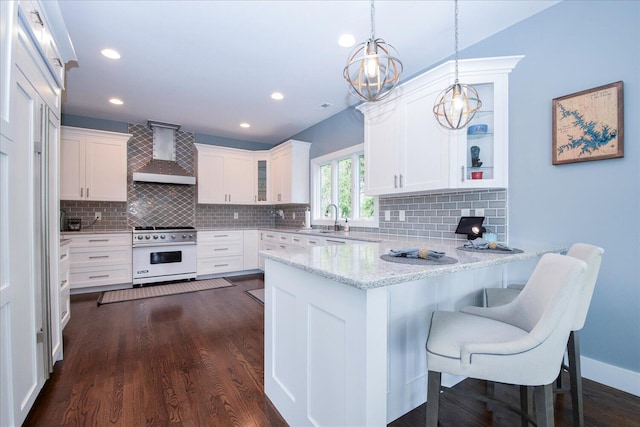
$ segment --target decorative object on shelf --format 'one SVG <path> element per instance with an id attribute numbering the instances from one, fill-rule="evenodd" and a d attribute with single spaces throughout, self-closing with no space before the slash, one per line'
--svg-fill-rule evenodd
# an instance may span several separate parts
<path id="1" fill-rule="evenodd" d="M 440 93 L 436 99 L 436 103 L 433 108 L 436 119 L 441 126 L 445 128 L 454 130 L 463 128 L 472 120 L 476 113 L 481 108 L 482 103 L 476 90 L 473 86 L 459 83 L 458 72 L 458 0 L 455 0 L 455 79 L 454 84 L 450 86 Z"/>
<path id="2" fill-rule="evenodd" d="M 472 172 L 471 173 L 471 178 L 474 179 L 483 179 L 483 172 L 481 171 L 474 171 Z"/>
<path id="3" fill-rule="evenodd" d="M 616 82 L 553 99 L 552 104 L 552 120 L 553 124 L 552 145 L 552 163 L 555 165 L 578 162 L 617 158 L 624 157 L 623 134 L 624 123 L 623 118 L 623 81 Z"/>
<path id="4" fill-rule="evenodd" d="M 467 129 L 468 136 L 469 135 L 486 134 L 488 130 L 488 125 L 486 124 L 476 124 L 474 125 L 470 125 Z"/>
<path id="5" fill-rule="evenodd" d="M 392 45 L 388 44 L 381 38 L 375 39 L 375 9 L 373 0 L 371 0 L 371 36 L 367 41 L 356 45 L 350 54 L 346 65 L 343 71 L 343 75 L 348 84 L 349 91 L 362 100 L 369 102 L 375 102 L 388 97 L 399 82 L 403 67 L 402 63 L 398 58 L 398 52 Z"/>
<path id="6" fill-rule="evenodd" d="M 473 167 L 481 167 L 483 163 L 484 162 L 480 161 L 479 155 L 480 151 L 480 147 L 474 145 L 474 146 L 470 147 L 472 166 Z"/>

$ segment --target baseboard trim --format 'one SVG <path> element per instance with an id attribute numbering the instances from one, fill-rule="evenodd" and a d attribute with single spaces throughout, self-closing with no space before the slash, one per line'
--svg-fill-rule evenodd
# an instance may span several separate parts
<path id="1" fill-rule="evenodd" d="M 586 357 L 581 356 L 581 374 L 583 378 L 587 378 L 591 380 L 605 385 L 640 397 L 640 373 L 625 369 Z"/>

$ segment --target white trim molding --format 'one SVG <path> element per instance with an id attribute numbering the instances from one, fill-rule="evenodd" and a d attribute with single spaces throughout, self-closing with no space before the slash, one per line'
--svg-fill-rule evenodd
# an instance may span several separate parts
<path id="1" fill-rule="evenodd" d="M 587 357 L 581 356 L 581 369 L 582 377 L 605 385 L 640 397 L 640 373 L 622 368 L 599 361 Z"/>

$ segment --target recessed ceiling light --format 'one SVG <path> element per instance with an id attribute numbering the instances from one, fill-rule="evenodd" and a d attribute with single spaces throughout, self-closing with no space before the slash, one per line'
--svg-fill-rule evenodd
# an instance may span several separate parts
<path id="1" fill-rule="evenodd" d="M 271 98 L 275 100 L 282 100 L 284 97 L 285 96 L 281 93 L 279 92 L 275 92 L 271 94 Z"/>
<path id="2" fill-rule="evenodd" d="M 116 51 L 112 49 L 108 48 L 101 50 L 101 54 L 106 57 L 112 59 L 120 59 L 121 57 L 121 55 Z"/>
<path id="3" fill-rule="evenodd" d="M 249 128 L 250 126 L 250 124 L 246 123 L 242 123 L 241 122 L 240 127 L 245 128 Z"/>
<path id="4" fill-rule="evenodd" d="M 342 47 L 351 47 L 355 45 L 356 41 L 355 37 L 351 34 L 344 34 L 340 36 L 338 40 L 338 44 Z"/>
<path id="5" fill-rule="evenodd" d="M 109 102 L 115 105 L 123 105 L 123 101 L 120 99 L 116 98 L 113 98 L 109 99 Z"/>

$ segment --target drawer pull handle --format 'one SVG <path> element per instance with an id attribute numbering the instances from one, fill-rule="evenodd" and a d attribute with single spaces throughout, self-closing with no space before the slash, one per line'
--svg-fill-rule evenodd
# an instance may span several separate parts
<path id="1" fill-rule="evenodd" d="M 220 237 L 228 237 L 228 235 L 224 234 L 222 235 L 215 235 L 213 236 L 217 238 Z"/>
<path id="2" fill-rule="evenodd" d="M 284 245 L 280 245 L 280 248 L 285 249 L 286 249 L 286 246 Z"/>
<path id="3" fill-rule="evenodd" d="M 53 58 L 52 60 L 55 64 L 56 65 L 61 68 L 63 67 L 63 65 L 62 61 L 58 58 Z"/>
<path id="4" fill-rule="evenodd" d="M 63 254 L 60 256 L 60 260 L 65 260 L 63 259 L 67 258 L 68 255 L 67 254 Z"/>
<path id="5" fill-rule="evenodd" d="M 109 255 L 103 255 L 99 256 L 90 256 L 89 259 L 94 259 L 109 258 Z"/>
<path id="6" fill-rule="evenodd" d="M 89 242 L 107 242 L 110 240 L 108 239 L 90 239 Z"/>
<path id="7" fill-rule="evenodd" d="M 341 241 L 328 239 L 325 241 L 329 242 L 341 244 L 345 244 L 347 242 Z"/>
<path id="8" fill-rule="evenodd" d="M 216 264 L 215 267 L 221 267 L 228 266 L 228 264 Z"/>
<path id="9" fill-rule="evenodd" d="M 105 275 L 99 275 L 93 276 L 89 276 L 90 279 L 103 278 L 107 278 L 110 276 L 107 274 Z"/>
<path id="10" fill-rule="evenodd" d="M 225 251 L 229 249 L 230 248 L 215 248 L 214 251 Z"/>
<path id="11" fill-rule="evenodd" d="M 64 280 L 62 280 L 60 286 L 60 287 L 64 287 L 66 285 L 67 281 L 66 279 Z"/>

